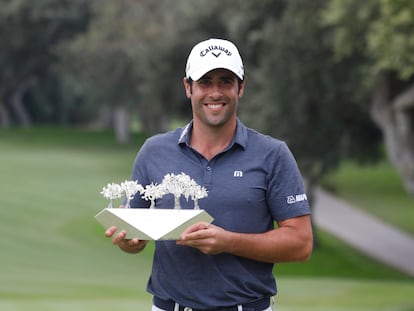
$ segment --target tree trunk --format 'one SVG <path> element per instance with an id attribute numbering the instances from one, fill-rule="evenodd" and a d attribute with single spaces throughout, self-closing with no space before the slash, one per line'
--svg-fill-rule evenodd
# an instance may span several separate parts
<path id="1" fill-rule="evenodd" d="M 382 76 L 375 91 L 370 113 L 375 123 L 379 126 L 382 131 L 387 154 L 391 162 L 396 168 L 402 178 L 405 187 L 408 193 L 414 195 L 414 85 L 412 85 L 406 90 L 394 98 L 390 100 L 389 91 L 389 83 L 386 76 Z"/>
<path id="2" fill-rule="evenodd" d="M 119 106 L 114 109 L 114 117 L 113 124 L 117 142 L 122 143 L 124 144 L 129 142 L 131 138 L 129 119 L 129 117 L 128 112 L 126 108 L 121 106 Z"/>
<path id="3" fill-rule="evenodd" d="M 23 97 L 25 93 L 34 80 L 30 78 L 28 78 L 20 83 L 12 94 L 10 98 L 10 103 L 12 107 L 16 114 L 18 121 L 22 127 L 29 127 L 32 125 L 32 121 L 30 115 L 24 106 L 23 101 Z"/>
<path id="4" fill-rule="evenodd" d="M 5 106 L 1 103 L 0 104 L 0 127 L 5 128 L 7 128 L 11 126 L 11 119 L 8 111 Z"/>

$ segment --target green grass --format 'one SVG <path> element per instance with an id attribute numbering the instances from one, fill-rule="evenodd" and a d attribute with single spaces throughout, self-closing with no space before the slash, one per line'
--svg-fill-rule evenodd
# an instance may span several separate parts
<path id="1" fill-rule="evenodd" d="M 336 171 L 326 178 L 325 183 L 332 191 L 357 207 L 361 208 L 385 221 L 413 234 L 414 234 L 414 197 L 410 195 L 404 190 L 401 179 L 394 168 L 387 162 L 385 161 L 379 164 L 368 166 L 359 166 L 353 163 L 345 163 Z"/>
<path id="2" fill-rule="evenodd" d="M 141 255 L 128 255 L 118 250 L 103 234 L 103 229 L 92 217 L 108 203 L 99 194 L 102 187 L 110 181 L 121 181 L 129 177 L 131 166 L 142 137 L 137 136 L 133 145 L 122 147 L 117 145 L 110 134 L 63 129 L 40 129 L 32 131 L 0 131 L 0 263 L 0 310 L 10 311 L 119 310 L 150 310 L 151 298 L 144 289 L 151 269 L 152 243 Z M 321 240 L 321 247 L 315 250 L 311 260 L 305 263 L 279 264 L 275 269 L 280 294 L 277 299 L 278 310 L 414 310 L 414 281 L 391 269 L 370 260 L 324 232 L 317 232 Z"/>
<path id="3" fill-rule="evenodd" d="M 123 150 L 128 149 L 132 151 L 136 151 L 138 146 L 140 146 L 144 141 L 146 137 L 143 133 L 136 133 L 132 134 L 132 142 L 129 144 L 120 144 L 116 142 L 114 132 L 107 130 L 88 130 L 77 128 L 72 128 L 62 127 L 58 128 L 54 127 L 42 126 L 44 127 L 27 128 L 0 129 L 0 140 L 4 143 L 11 143 L 15 146 L 18 145 L 26 147 L 41 147 L 50 148 L 48 147 L 70 149 L 77 148 L 98 149 L 114 150 L 112 149 Z"/>

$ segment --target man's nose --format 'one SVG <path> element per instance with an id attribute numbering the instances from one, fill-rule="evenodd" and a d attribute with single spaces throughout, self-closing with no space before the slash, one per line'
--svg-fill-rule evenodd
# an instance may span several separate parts
<path id="1" fill-rule="evenodd" d="M 217 99 L 221 98 L 221 97 L 223 93 L 221 88 L 219 84 L 213 84 L 211 87 L 210 91 L 210 95 L 213 99 Z"/>

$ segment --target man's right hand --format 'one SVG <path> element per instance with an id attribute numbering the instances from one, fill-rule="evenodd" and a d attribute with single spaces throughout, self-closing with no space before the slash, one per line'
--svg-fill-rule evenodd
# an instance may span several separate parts
<path id="1" fill-rule="evenodd" d="M 112 226 L 105 231 L 105 236 L 109 238 L 112 238 L 112 242 L 114 245 L 118 245 L 119 248 L 125 252 L 133 254 L 138 253 L 143 250 L 148 242 L 147 240 L 131 239 L 126 239 L 126 234 L 127 234 L 125 230 L 123 230 L 117 234 L 114 234 L 117 232 L 117 228 L 113 226 Z"/>

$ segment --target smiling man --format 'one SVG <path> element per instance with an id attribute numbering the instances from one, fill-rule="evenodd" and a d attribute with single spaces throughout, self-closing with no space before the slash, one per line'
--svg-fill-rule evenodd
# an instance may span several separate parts
<path id="1" fill-rule="evenodd" d="M 137 180 L 144 186 L 151 183 L 160 183 L 166 174 L 184 172 L 208 190 L 208 196 L 198 204 L 215 218 L 212 224 L 198 223 L 187 228 L 178 241 L 157 241 L 152 272 L 146 289 L 153 295 L 153 311 L 213 310 L 220 311 L 273 311 L 272 298 L 277 292 L 276 284 L 272 271 L 275 263 L 308 260 L 312 250 L 312 232 L 310 220 L 310 211 L 301 176 L 294 158 L 284 142 L 262 134 L 245 126 L 237 117 L 237 108 L 245 88 L 243 61 L 235 45 L 229 41 L 220 39 L 211 39 L 199 43 L 193 48 L 187 60 L 186 75 L 183 81 L 187 97 L 191 101 L 193 120 L 185 127 L 149 138 L 139 151 L 133 167 L 132 180 Z M 115 234 L 117 228 L 113 227 L 106 231 L 106 235 L 126 253 L 139 253 L 148 242 L 135 239 L 126 239 L 126 232 Z M 131 201 L 131 207 L 148 209 L 149 203 L 137 196 Z M 158 208 L 172 208 L 174 197 L 166 197 L 156 202 Z M 194 208 L 189 201 L 181 200 L 181 208 Z"/>

